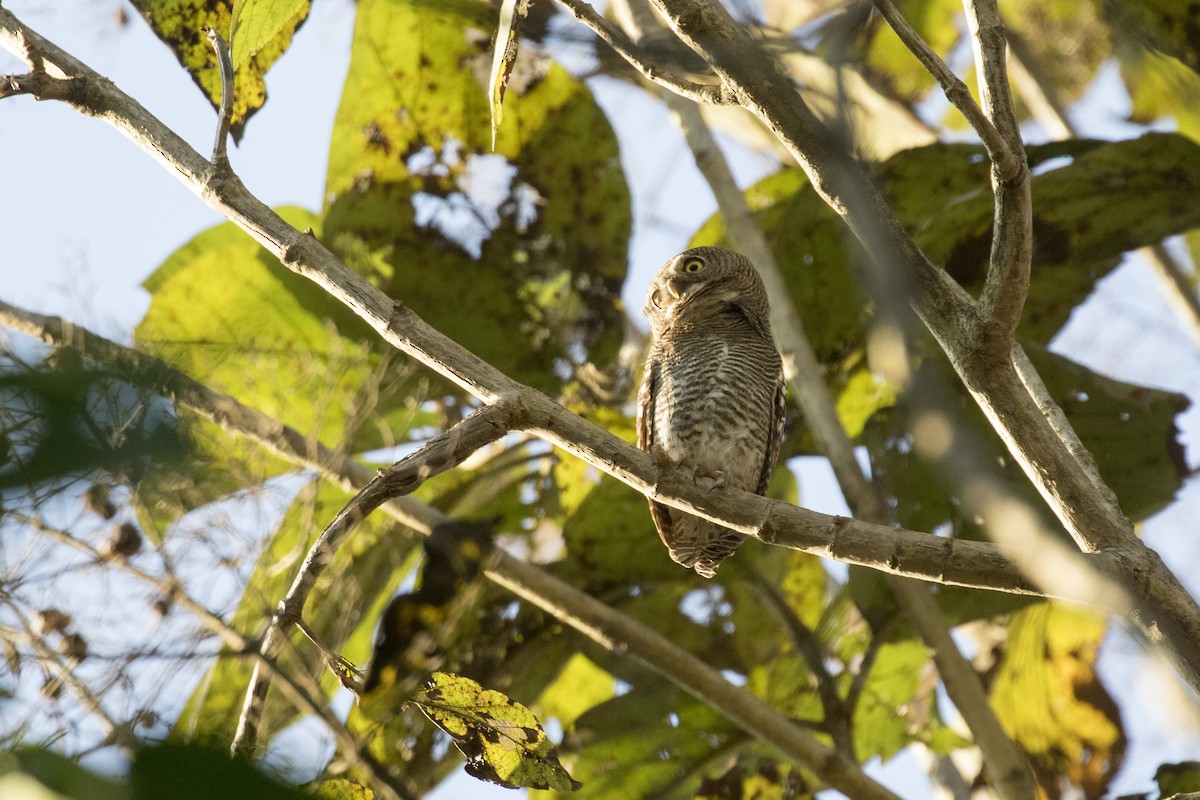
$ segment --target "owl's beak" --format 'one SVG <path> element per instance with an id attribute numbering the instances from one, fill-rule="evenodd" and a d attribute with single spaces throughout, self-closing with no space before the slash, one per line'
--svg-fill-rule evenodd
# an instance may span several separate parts
<path id="1" fill-rule="evenodd" d="M 683 294 L 682 286 L 679 282 L 673 279 L 668 279 L 665 283 L 668 292 L 674 300 L 679 300 Z"/>

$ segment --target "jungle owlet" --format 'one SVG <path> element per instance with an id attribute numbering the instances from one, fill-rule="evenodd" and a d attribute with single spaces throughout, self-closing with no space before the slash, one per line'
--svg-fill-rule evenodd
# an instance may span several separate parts
<path id="1" fill-rule="evenodd" d="M 783 427 L 785 390 L 780 357 L 772 341 L 767 293 L 751 261 L 736 253 L 716 247 L 697 247 L 671 258 L 651 282 L 645 312 L 650 321 L 652 339 L 638 400 L 638 447 L 654 453 L 657 460 L 682 464 L 697 477 L 760 494 L 766 490 L 779 450 Z M 736 550 L 744 538 L 743 534 L 650 500 L 650 510 L 658 531 L 673 560 L 711 578 L 717 565 Z"/>

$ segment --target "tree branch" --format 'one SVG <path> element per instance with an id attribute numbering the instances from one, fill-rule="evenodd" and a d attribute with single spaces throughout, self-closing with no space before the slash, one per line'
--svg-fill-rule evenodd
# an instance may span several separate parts
<path id="1" fill-rule="evenodd" d="M 234 92 L 234 72 L 228 45 L 214 27 L 204 27 L 204 32 L 214 49 L 218 65 L 222 90 L 218 116 L 218 121 L 211 161 L 219 169 L 228 168 L 227 142 L 232 121 L 235 97 Z"/>
<path id="2" fill-rule="evenodd" d="M 657 64 L 641 51 L 618 29 L 583 0 L 560 0 L 563 6 L 581 23 L 586 26 L 647 79 L 677 95 L 698 102 L 715 105 L 728 105 L 734 102 L 721 84 L 707 84 L 684 80 L 662 66 Z"/>
<path id="3" fill-rule="evenodd" d="M 995 0 L 964 0 L 979 78 L 979 89 L 987 115 L 1010 148 L 1015 163 L 1005 164 L 993 161 L 992 182 L 995 195 L 993 237 L 989 267 L 980 299 L 981 320 L 976 332 L 980 342 L 979 348 L 984 359 L 1003 360 L 1007 358 L 1029 288 L 1033 243 L 1030 173 L 1009 87 L 1005 60 L 1006 46 L 1004 28 Z"/>
<path id="4" fill-rule="evenodd" d="M 275 660 L 290 628 L 301 621 L 303 609 L 317 580 L 334 558 L 337 549 L 359 523 L 387 500 L 410 494 L 428 479 L 456 466 L 477 450 L 504 436 L 508 431 L 506 402 L 481 408 L 450 429 L 435 437 L 419 450 L 381 471 L 335 516 L 310 549 L 290 588 L 268 626 L 259 649 L 261 663 Z M 266 700 L 269 682 L 257 663 L 248 686 L 231 749 L 233 755 L 253 753 L 257 744 L 257 732 Z"/>
<path id="5" fill-rule="evenodd" d="M 1156 553 L 1141 543 L 1078 438 L 1017 345 L 1012 344 L 1010 360 L 998 365 L 995 358 L 980 358 L 978 336 L 981 315 L 964 290 L 926 259 L 842 144 L 821 125 L 771 60 L 715 0 L 652 0 L 681 39 L 707 60 L 738 100 L 772 130 L 807 173 L 815 189 L 843 219 L 864 246 L 879 281 L 893 280 L 897 269 L 912 279 L 910 302 L 949 357 L 957 373 L 1017 461 L 1084 552 L 1107 552 L 1121 564 L 1115 574 L 1134 594 L 1138 607 L 1132 618 L 1151 641 L 1162 643 L 1176 670 L 1200 691 L 1200 607 Z"/>
<path id="6" fill-rule="evenodd" d="M 759 726 L 745 730 L 759 737 L 776 736 L 779 723 L 767 721 L 760 701 L 735 686 L 712 697 L 706 693 L 713 681 L 722 677 L 654 631 L 530 565 L 498 552 L 484 575 L 552 613 L 612 652 L 637 659 L 736 722 Z M 156 388 L 181 405 L 218 422 L 228 430 L 263 444 L 292 462 L 317 471 L 324 478 L 348 490 L 371 482 L 372 472 L 354 460 L 312 443 L 298 432 L 205 387 L 154 358 L 117 345 L 76 326 L 64 326 L 60 320 L 31 313 L 0 303 L 0 322 L 53 343 L 68 344 L 91 358 L 123 371 L 133 383 L 152 375 Z M 408 496 L 390 500 L 382 507 L 396 520 L 425 534 L 451 520 L 441 512 Z M 836 786 L 837 773 L 826 778 L 824 760 L 815 765 L 804 760 L 814 753 L 811 742 L 791 746 L 796 733 L 781 740 L 765 739 Z M 278 678 L 274 663 L 239 637 L 226 643 L 235 649 L 254 654 L 264 673 Z M 989 553 L 977 566 L 983 572 L 991 565 L 1012 571 L 1012 567 L 987 544 L 970 543 Z M 918 533 L 915 538 L 945 543 L 953 541 Z M 863 542 L 876 542 L 879 533 L 872 531 L 861 536 Z M 683 657 L 695 662 L 681 672 L 678 665 Z M 879 797 L 877 790 L 859 788 L 864 796 Z M 645 455 L 620 440 L 616 440 L 634 454 Z M 743 716 L 749 702 L 754 709 L 748 718 Z M 844 771 L 846 765 L 838 762 L 835 769 Z"/>
<path id="7" fill-rule="evenodd" d="M 874 6 L 904 44 L 935 79 L 941 87 L 948 101 L 961 112 L 979 136 L 990 158 L 1002 175 L 1008 178 L 1015 177 L 1021 169 L 1020 162 L 1023 158 L 1016 155 L 1011 148 L 1009 143 L 975 101 L 965 82 L 958 78 L 911 25 L 891 0 L 873 0 Z"/>
<path id="8" fill-rule="evenodd" d="M 858 518 L 880 524 L 894 525 L 896 521 L 879 489 L 868 480 L 855 457 L 853 445 L 838 416 L 820 367 L 767 241 L 697 108 L 686 100 L 670 94 L 664 98 L 680 122 L 699 167 L 715 194 L 731 241 L 756 264 L 770 294 L 774 335 L 785 356 L 785 363 L 803 364 L 788 375 L 794 398 L 799 398 L 807 423 L 829 459 L 850 508 Z M 974 734 L 999 795 L 1007 800 L 1022 800 L 1034 796 L 1034 784 L 1023 755 L 1005 733 L 990 706 L 979 677 L 958 650 L 942 612 L 925 587 L 907 579 L 893 576 L 890 584 L 906 614 L 931 651 L 946 690 Z M 821 697 L 837 743 L 839 731 L 845 732 L 838 724 L 840 706 L 822 690 Z M 1030 558 L 1022 554 L 1014 560 L 1038 578 L 1036 571 L 1028 570 Z M 819 687 L 826 687 L 820 670 L 814 667 Z M 640 0 L 626 0 L 635 9 Z M 1054 581 L 1038 580 L 1042 586 Z"/>
<path id="9" fill-rule="evenodd" d="M 686 475 L 662 478 L 656 490 L 653 478 L 631 477 L 655 474 L 653 457 L 556 405 L 557 412 L 543 435 L 582 454 L 595 466 L 617 477 L 626 476 L 629 485 L 677 508 L 712 519 L 773 544 L 920 580 L 1021 594 L 1042 595 L 996 547 L 988 543 L 953 539 L 816 512 L 728 487 L 700 493 Z M 57 318 L 32 313 L 0 301 L 0 323 L 52 344 L 69 346 L 116 371 L 124 380 L 162 392 L 165 396 L 228 429 L 257 441 L 284 458 L 317 470 L 347 490 L 365 486 L 373 474 L 356 462 L 325 447 L 313 447 L 307 436 L 208 388 L 154 358 L 104 339 L 77 325 L 67 325 Z M 405 525 L 428 531 L 441 516 L 421 503 L 403 503 Z M 510 423 L 513 429 L 524 428 L 529 420 L 546 422 L 541 402 L 531 405 L 513 404 L 520 412 Z M 1086 556 L 1089 569 L 1106 570 L 1105 556 Z M 587 455 L 603 450 L 608 461 Z M 566 436 L 578 437 L 584 444 L 568 443 Z M 1083 603 L 1090 598 L 1070 596 Z"/>

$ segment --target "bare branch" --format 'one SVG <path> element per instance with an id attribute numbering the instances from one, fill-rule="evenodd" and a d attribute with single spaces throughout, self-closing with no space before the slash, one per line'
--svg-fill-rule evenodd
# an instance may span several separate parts
<path id="1" fill-rule="evenodd" d="M 545 609 L 614 653 L 636 658 L 739 724 L 756 725 L 745 730 L 762 738 L 777 735 L 779 722 L 767 721 L 760 700 L 733 686 L 709 697 L 707 687 L 722 677 L 651 629 L 532 566 L 497 551 L 484 571 L 488 578 Z M 369 484 L 372 472 L 348 457 L 337 455 L 320 445 L 314 446 L 299 433 L 210 390 L 152 358 L 107 341 L 77 326 L 71 326 L 71 343 L 89 356 L 113 364 L 132 364 L 139 375 L 155 375 L 172 397 L 201 415 L 219 420 L 225 428 L 267 445 L 289 460 L 317 471 L 325 478 L 345 488 Z M 439 511 L 408 497 L 395 497 L 382 507 L 396 520 L 426 534 L 450 519 Z M 64 330 L 57 319 L 31 314 L 0 303 L 0 322 L 52 341 L 63 342 Z M 844 762 L 814 765 L 804 760 L 813 753 L 813 742 L 794 744 L 795 733 L 780 739 L 763 738 L 836 786 L 839 774 L 826 775 L 826 768 L 847 769 Z M 987 544 L 958 542 L 916 533 L 914 538 L 961 551 L 963 543 L 990 555 L 978 563 L 982 574 L 992 567 L 1018 577 L 1011 566 Z M 278 678 L 271 660 L 265 660 L 256 648 L 251 650 L 264 672 Z M 892 529 L 874 528 L 859 537 L 874 547 L 882 530 L 886 536 Z M 956 559 L 943 553 L 930 555 L 952 573 Z M 618 446 L 634 457 L 650 457 L 613 436 Z M 251 646 L 240 638 L 227 643 L 243 652 Z M 859 787 L 863 797 L 881 797 L 877 789 Z M 742 715 L 750 702 L 759 703 L 748 718 Z M 907 563 L 908 553 L 895 555 L 894 564 Z M 681 672 L 678 665 L 684 657 L 693 663 Z M 840 524 L 852 521 L 835 519 Z"/>
<path id="2" fill-rule="evenodd" d="M 277 680 L 280 690 L 295 707 L 320 719 L 330 730 L 346 758 L 354 765 L 362 768 L 381 788 L 381 792 L 393 800 L 400 800 L 403 795 L 386 769 L 367 754 L 360 754 L 356 738 L 324 703 L 315 699 L 322 696 L 322 689 L 307 675 L 293 676 L 280 670 L 272 659 L 266 660 L 259 655 L 257 647 L 207 607 L 190 596 L 174 577 L 155 575 L 122 559 L 107 559 L 91 545 L 67 532 L 46 525 L 40 520 L 15 512 L 7 512 L 14 518 L 98 561 L 103 560 L 151 586 L 193 614 L 205 629 L 215 634 L 233 654 L 257 659 L 256 666 Z"/>
<path id="3" fill-rule="evenodd" d="M 917 579 L 1022 594 L 1041 594 L 997 548 L 989 543 L 943 538 L 924 533 L 824 514 L 723 486 L 702 494 L 687 477 L 654 482 L 655 465 L 651 456 L 555 405 L 557 412 L 552 427 L 544 430 L 544 436 L 577 453 L 644 494 L 654 492 L 656 499 L 691 513 L 712 518 L 766 542 Z M 61 320 L 19 309 L 0 301 L 0 324 L 52 343 L 76 347 L 86 356 L 108 365 L 132 383 L 150 387 L 230 430 L 261 443 L 282 457 L 316 470 L 345 489 L 353 490 L 371 481 L 372 473 L 360 464 L 321 445 L 314 446 L 305 435 L 200 384 L 154 358 L 106 340 L 77 325 L 66 326 Z M 407 499 L 400 505 L 402 522 L 427 533 L 443 516 L 426 505 Z M 540 403 L 522 408 L 510 424 L 515 431 L 544 414 Z M 1105 569 L 1105 556 L 1085 556 L 1093 569 Z M 603 452 L 605 460 L 588 454 Z"/>
<path id="4" fill-rule="evenodd" d="M 773 131 L 807 173 L 815 189 L 849 226 L 870 256 L 872 271 L 886 280 L 898 271 L 912 277 L 910 303 L 946 352 L 960 378 L 1027 475 L 1085 553 L 1107 552 L 1119 561 L 1118 578 L 1137 593 L 1137 612 L 1132 617 L 1150 640 L 1163 644 L 1176 669 L 1196 690 L 1200 687 L 1200 607 L 1156 553 L 1141 543 L 1080 442 L 1019 347 L 1012 343 L 1007 361 L 988 354 L 996 348 L 980 347 L 980 312 L 961 287 L 926 259 L 842 144 L 821 125 L 766 55 L 716 0 L 652 0 L 681 39 L 706 59 L 741 103 Z M 1005 283 L 997 271 L 991 306 L 1006 325 L 1012 322 L 1013 298 L 1025 296 L 1018 281 Z M 1019 252 L 1018 242 L 1009 241 L 1011 252 Z"/>
<path id="5" fill-rule="evenodd" d="M 1005 60 L 1006 44 L 1004 29 L 995 0 L 964 0 L 979 76 L 979 87 L 985 111 L 1014 156 L 1008 164 L 993 161 L 992 182 L 995 193 L 994 229 L 989 268 L 979 303 L 981 312 L 976 332 L 978 353 L 984 359 L 1001 360 L 1007 357 L 1029 288 L 1033 246 L 1031 189 L 1029 169 L 1009 87 Z"/>
<path id="6" fill-rule="evenodd" d="M 572 609 L 546 603 L 549 576 L 526 563 L 514 561 L 505 569 L 519 581 L 496 575 L 497 582 L 575 628 L 588 631 L 589 636 L 615 652 L 629 652 L 703 701 L 711 704 L 740 726 L 798 762 L 810 765 L 821 780 L 852 798 L 895 798 L 893 793 L 868 778 L 854 762 L 818 742 L 795 725 L 783 718 L 763 700 L 730 684 L 721 674 L 670 641 L 662 639 L 650 629 L 623 615 L 612 615 L 607 606 L 580 592 Z M 646 660 L 645 655 L 652 655 L 654 660 Z"/>
<path id="7" fill-rule="evenodd" d="M 680 96 L 701 103 L 715 105 L 729 105 L 735 102 L 721 84 L 706 84 L 685 80 L 675 75 L 669 70 L 655 63 L 646 54 L 639 52 L 635 45 L 618 29 L 583 0 L 560 0 L 563 6 L 573 14 L 577 20 L 587 27 L 649 80 Z"/>
<path id="8" fill-rule="evenodd" d="M 992 161 L 1003 176 L 1014 177 L 1021 168 L 1017 157 L 1004 137 L 975 101 L 965 83 L 958 78 L 911 25 L 891 0 L 873 0 L 875 7 L 904 44 L 918 59 L 939 84 L 950 103 L 961 112 L 980 137 Z"/>
<path id="9" fill-rule="evenodd" d="M 426 480 L 456 466 L 480 448 L 504 436 L 508 431 L 506 402 L 479 409 L 449 430 L 430 440 L 424 447 L 382 471 L 337 514 L 310 549 L 292 585 L 267 629 L 260 647 L 261 661 L 274 661 L 290 627 L 300 621 L 305 604 L 317 580 L 334 558 L 337 549 L 358 523 L 389 499 L 407 495 L 416 490 Z M 266 674 L 256 666 L 250 681 L 231 747 L 231 754 L 252 753 L 256 748 L 257 732 L 269 685 Z"/>
<path id="10" fill-rule="evenodd" d="M 784 281 L 765 238 L 697 109 L 687 101 L 670 95 L 665 100 L 676 113 L 701 170 L 712 187 L 732 241 L 758 265 L 771 298 L 773 330 L 787 361 L 804 365 L 787 376 L 794 395 L 799 399 L 808 425 L 828 457 L 850 508 L 859 518 L 881 524 L 895 524 L 895 519 L 881 493 L 867 478 L 855 457 L 853 445 L 838 417 L 816 356 L 802 327 Z M 1005 733 L 990 706 L 979 677 L 958 650 L 942 612 L 929 593 L 928 588 L 906 579 L 893 576 L 890 583 L 905 613 L 929 647 L 947 691 L 973 733 L 994 780 L 997 793 L 1007 800 L 1023 800 L 1034 795 L 1032 776 L 1020 751 Z M 822 702 L 836 743 L 844 710 L 822 691 Z M 1013 547 L 1014 561 L 1029 573 L 1030 559 Z M 814 668 L 819 688 L 824 687 L 819 669 Z M 1055 580 L 1042 580 L 1039 585 L 1053 585 Z M 628 0 L 631 6 L 640 0 Z"/>
<path id="11" fill-rule="evenodd" d="M 232 121 L 234 106 L 234 72 L 228 45 L 215 28 L 205 27 L 204 32 L 212 45 L 216 55 L 221 83 L 221 101 L 218 113 L 218 121 L 211 161 L 219 169 L 228 167 L 227 142 Z"/>

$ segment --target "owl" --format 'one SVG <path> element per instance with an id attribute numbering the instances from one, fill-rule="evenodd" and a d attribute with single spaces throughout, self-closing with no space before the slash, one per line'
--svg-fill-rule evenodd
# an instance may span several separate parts
<path id="1" fill-rule="evenodd" d="M 651 342 L 638 399 L 638 447 L 654 454 L 656 461 L 677 464 L 691 471 L 699 486 L 725 485 L 762 494 L 766 489 L 779 452 L 783 429 L 785 388 L 781 360 L 772 340 L 767 293 L 753 264 L 741 255 L 715 246 L 689 249 L 669 260 L 650 283 L 645 313 L 651 324 Z M 744 538 L 743 534 L 650 500 L 650 511 L 659 534 L 675 561 L 710 579 L 719 563 L 734 553 Z"/>

